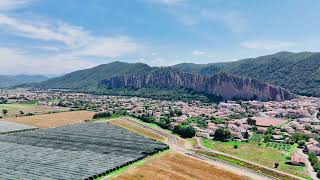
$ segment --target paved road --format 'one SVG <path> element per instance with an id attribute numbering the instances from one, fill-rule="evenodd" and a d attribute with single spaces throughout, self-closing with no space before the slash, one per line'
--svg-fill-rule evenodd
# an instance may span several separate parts
<path id="1" fill-rule="evenodd" d="M 168 143 L 171 149 L 177 152 L 184 154 L 213 165 L 225 170 L 227 170 L 240 175 L 245 176 L 251 179 L 258 180 L 268 180 L 275 179 L 270 177 L 269 177 L 255 172 L 255 171 L 245 168 L 227 163 L 223 161 L 217 160 L 212 159 L 202 155 L 197 154 L 192 150 L 185 147 L 187 146 L 183 146 L 178 142 L 182 140 L 182 139 L 176 136 L 165 132 L 156 128 L 148 126 L 144 124 L 129 118 L 125 118 L 122 120 L 125 120 L 138 126 L 147 129 L 165 137 L 168 139 Z"/>

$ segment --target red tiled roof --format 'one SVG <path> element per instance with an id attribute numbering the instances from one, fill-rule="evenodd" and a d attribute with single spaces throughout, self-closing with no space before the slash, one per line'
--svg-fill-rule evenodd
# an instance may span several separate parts
<path id="1" fill-rule="evenodd" d="M 291 158 L 291 162 L 300 163 L 304 163 L 305 164 L 306 163 L 306 159 L 298 154 L 294 152 L 293 154 L 292 152 Z"/>
<path id="2" fill-rule="evenodd" d="M 268 117 L 256 117 L 254 118 L 256 121 L 256 126 L 264 126 L 262 127 L 276 126 L 281 124 L 286 121 L 284 119 L 280 119 Z"/>

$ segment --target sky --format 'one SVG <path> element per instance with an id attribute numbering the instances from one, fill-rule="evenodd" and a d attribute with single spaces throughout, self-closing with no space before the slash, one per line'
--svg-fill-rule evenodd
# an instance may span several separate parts
<path id="1" fill-rule="evenodd" d="M 202 63 L 209 63 L 229 61 L 275 53 L 281 51 L 290 51 L 294 52 L 309 51 L 316 52 L 320 51 L 320 17 L 320 0 L 271 0 L 265 1 L 243 0 L 89 0 L 0 0 L 0 74 L 43 74 L 47 75 L 62 74 L 115 61 L 134 62 L 142 62 L 154 66 L 167 66 L 183 62 Z"/>

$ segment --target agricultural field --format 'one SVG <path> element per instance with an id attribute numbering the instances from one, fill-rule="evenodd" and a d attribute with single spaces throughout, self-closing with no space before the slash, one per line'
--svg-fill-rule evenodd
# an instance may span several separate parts
<path id="1" fill-rule="evenodd" d="M 12 122 L 0 121 L 0 134 L 16 131 L 28 130 L 33 129 L 36 127 L 20 124 Z"/>
<path id="2" fill-rule="evenodd" d="M 272 168 L 274 168 L 275 162 L 277 162 L 280 164 L 277 169 L 281 171 L 302 177 L 307 177 L 308 174 L 306 168 L 302 167 L 289 165 L 284 163 L 290 160 L 290 153 L 297 147 L 289 145 L 290 147 L 289 151 L 285 148 L 284 150 L 270 147 L 266 147 L 265 143 L 259 143 L 248 142 L 250 143 L 242 142 L 220 142 L 211 140 L 203 139 L 202 143 L 205 147 L 238 157 L 242 159 L 246 160 L 262 165 Z M 236 144 L 237 148 L 234 148 Z M 282 143 L 277 143 L 280 144 Z"/>
<path id="3" fill-rule="evenodd" d="M 75 179 L 98 178 L 153 154 L 168 148 L 168 146 L 162 143 L 144 137 L 108 123 L 94 123 L 84 123 L 55 128 L 41 129 L 9 134 L 0 136 L 0 179 Z"/>
<path id="4" fill-rule="evenodd" d="M 264 146 L 273 148 L 284 151 L 288 151 L 289 152 L 293 147 L 293 145 L 289 144 L 282 143 L 276 142 L 268 142 L 264 144 L 266 145 Z"/>
<path id="5" fill-rule="evenodd" d="M 34 114 L 40 114 L 57 111 L 66 111 L 67 109 L 68 108 L 58 107 L 54 107 L 42 105 L 30 104 L 11 103 L 7 104 L 0 104 L 0 116 L 4 117 L 7 116 L 13 116 L 20 115 L 20 111 L 21 111 L 25 114 L 31 113 Z M 8 112 L 5 116 L 2 111 L 4 109 L 8 110 Z"/>
<path id="6" fill-rule="evenodd" d="M 4 118 L 1 120 L 6 121 L 13 122 L 21 124 L 23 124 L 40 128 L 46 128 L 63 126 L 68 125 L 75 124 L 88 120 L 92 119 L 93 115 L 95 114 L 94 112 L 86 111 L 73 111 L 69 112 L 64 112 L 58 113 L 46 114 L 30 116 L 16 117 L 8 118 Z"/>
<path id="7" fill-rule="evenodd" d="M 163 142 L 167 141 L 166 140 L 166 138 L 153 132 L 141 127 L 137 126 L 134 124 L 127 121 L 123 121 L 120 119 L 116 120 L 110 121 L 111 124 L 122 127 L 129 130 L 137 133 L 147 137 L 153 139 Z"/>
<path id="8" fill-rule="evenodd" d="M 118 175 L 112 177 L 108 177 L 108 179 L 117 180 L 117 179 L 134 180 L 147 180 L 152 179 L 152 180 L 175 179 L 183 180 L 196 179 L 210 180 L 214 179 L 235 180 L 243 180 L 248 178 L 240 176 L 227 171 L 206 163 L 206 162 L 178 153 L 170 152 L 163 155 L 155 157 L 152 157 L 139 166 L 130 168 L 123 172 Z"/>
<path id="9" fill-rule="evenodd" d="M 251 135 L 249 140 L 250 142 L 254 142 L 258 143 L 263 141 L 263 136 L 264 135 L 255 133 Z"/>

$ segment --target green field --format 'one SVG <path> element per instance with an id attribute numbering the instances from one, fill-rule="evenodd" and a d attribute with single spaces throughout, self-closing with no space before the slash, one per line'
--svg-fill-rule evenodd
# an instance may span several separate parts
<path id="1" fill-rule="evenodd" d="M 14 110 L 21 109 L 30 108 L 36 106 L 35 104 L 21 104 L 15 103 L 13 104 L 0 104 L 0 109 Z"/>
<path id="2" fill-rule="evenodd" d="M 49 106 L 42 105 L 38 105 L 35 103 L 8 103 L 6 104 L 0 104 L 0 116 L 3 117 L 14 117 L 18 115 L 20 115 L 20 111 L 22 111 L 24 114 L 25 115 L 29 113 L 35 114 L 52 113 L 56 112 L 65 111 L 68 109 L 66 108 L 61 108 L 63 107 L 58 108 Z M 5 109 L 9 112 L 5 115 L 4 116 L 2 110 Z"/>
<path id="3" fill-rule="evenodd" d="M 242 142 L 220 142 L 211 140 L 203 139 L 202 143 L 205 147 L 229 154 L 240 158 L 246 160 L 259 164 L 272 168 L 274 168 L 275 163 L 277 162 L 281 165 L 276 169 L 285 172 L 302 177 L 307 178 L 307 173 L 305 168 L 303 167 L 287 165 L 285 162 L 290 161 L 290 154 L 296 149 L 297 145 L 290 147 L 290 151 L 283 151 L 275 148 L 267 147 L 265 143 L 259 143 L 248 142 L 250 143 Z M 234 145 L 238 145 L 238 148 L 234 148 Z"/>

